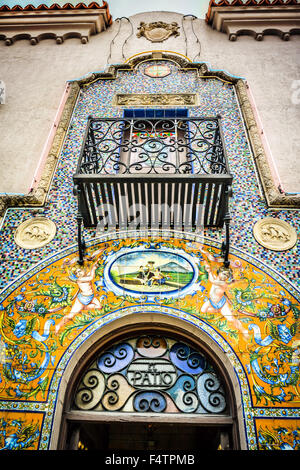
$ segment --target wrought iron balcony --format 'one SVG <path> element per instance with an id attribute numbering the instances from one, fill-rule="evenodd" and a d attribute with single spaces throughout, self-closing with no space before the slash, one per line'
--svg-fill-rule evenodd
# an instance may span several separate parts
<path id="1" fill-rule="evenodd" d="M 87 227 L 94 227 L 122 229 L 127 228 L 172 228 L 194 230 L 204 227 L 222 227 L 226 222 L 226 234 L 229 227 L 229 219 L 228 206 L 232 180 L 229 170 L 223 140 L 220 117 L 192 118 L 188 117 L 138 118 L 95 118 L 89 117 L 76 173 L 73 178 L 78 201 L 78 214 L 80 249 L 80 260 L 82 261 L 83 244 L 81 238 L 81 221 Z M 225 242 L 225 251 L 228 257 L 229 242 Z"/>

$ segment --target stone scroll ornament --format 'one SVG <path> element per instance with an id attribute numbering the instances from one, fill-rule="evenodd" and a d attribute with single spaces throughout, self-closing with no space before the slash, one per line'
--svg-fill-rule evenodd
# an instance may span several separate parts
<path id="1" fill-rule="evenodd" d="M 161 21 L 157 22 L 148 23 L 142 22 L 141 21 L 139 29 L 138 27 L 139 32 L 137 33 L 137 37 L 144 37 L 148 40 L 152 42 L 162 42 L 172 36 L 176 37 L 180 34 L 178 31 L 179 27 L 177 22 L 167 23 Z"/>

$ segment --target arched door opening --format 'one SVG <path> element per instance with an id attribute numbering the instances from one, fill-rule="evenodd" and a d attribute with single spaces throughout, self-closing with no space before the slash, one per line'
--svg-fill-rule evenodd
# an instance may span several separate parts
<path id="1" fill-rule="evenodd" d="M 225 368 L 211 356 L 206 348 L 180 335 L 151 328 L 136 330 L 136 334 L 125 335 L 104 344 L 88 355 L 88 359 L 83 360 L 67 393 L 58 448 L 64 449 L 113 450 L 174 450 L 178 451 L 232 449 L 240 448 L 234 396 Z"/>

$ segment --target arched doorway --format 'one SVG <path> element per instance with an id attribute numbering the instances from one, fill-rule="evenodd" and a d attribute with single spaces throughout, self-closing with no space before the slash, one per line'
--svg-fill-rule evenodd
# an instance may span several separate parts
<path id="1" fill-rule="evenodd" d="M 173 328 L 156 322 L 144 322 L 113 329 L 85 353 L 76 366 L 66 389 L 58 449 L 81 449 L 110 451 L 125 450 L 175 450 L 180 451 L 230 449 L 242 448 L 237 412 L 236 392 L 238 385 L 232 383 L 233 374 L 225 368 L 221 357 L 201 337 L 200 332 L 191 334 L 186 330 L 176 327 L 176 321 Z"/>

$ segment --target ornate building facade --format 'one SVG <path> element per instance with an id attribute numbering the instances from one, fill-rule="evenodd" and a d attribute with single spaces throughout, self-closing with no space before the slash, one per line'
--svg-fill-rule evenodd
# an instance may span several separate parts
<path id="1" fill-rule="evenodd" d="M 0 7 L 2 49 L 1 154 L 4 179 L 1 198 L 0 387 L 0 448 L 4 450 L 94 449 L 103 450 L 300 450 L 299 385 L 299 197 L 297 120 L 300 116 L 297 79 L 300 12 L 298 1 L 249 2 L 211 1 L 205 20 L 173 12 L 148 12 L 112 20 L 107 3 Z"/>

